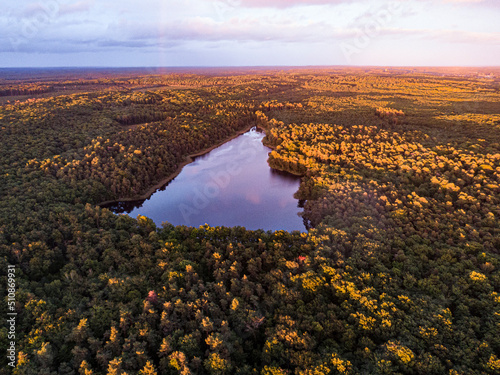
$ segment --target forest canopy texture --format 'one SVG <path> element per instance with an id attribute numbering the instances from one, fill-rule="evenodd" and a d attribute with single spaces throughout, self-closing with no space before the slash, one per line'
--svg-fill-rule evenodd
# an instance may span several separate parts
<path id="1" fill-rule="evenodd" d="M 64 76 L 0 80 L 0 262 L 2 293 L 0 316 L 8 317 L 7 265 L 15 265 L 16 359 L 14 368 L 7 357 L 9 325 L 0 326 L 1 374 L 129 374 L 301 374 L 500 374 L 500 80 L 468 70 L 380 69 L 330 69 L 206 72 L 168 74 L 111 72 L 106 75 Z M 272 168 L 303 176 L 296 197 L 305 201 L 303 217 L 311 229 L 307 233 L 204 226 L 195 228 L 164 223 L 160 229 L 148 218 L 114 214 L 99 203 L 139 196 L 175 172 L 188 155 L 203 151 L 256 124 L 266 131 L 265 144 L 273 148 L 268 160 Z"/>

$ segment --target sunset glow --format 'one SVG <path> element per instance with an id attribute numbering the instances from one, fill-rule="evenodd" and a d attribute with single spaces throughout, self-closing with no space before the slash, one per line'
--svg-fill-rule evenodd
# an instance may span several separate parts
<path id="1" fill-rule="evenodd" d="M 0 66 L 193 66 L 348 65 L 496 65 L 500 59 L 500 27 L 497 21 L 500 14 L 500 2 L 491 0 L 442 0 L 438 1 L 396 0 L 383 1 L 343 0 L 328 1 L 324 0 L 221 0 L 217 1 L 189 0 L 102 1 L 90 0 L 73 1 L 63 0 L 44 0 L 33 2 L 6 0 L 0 20 L 0 29 L 4 37 L 0 43 Z"/>

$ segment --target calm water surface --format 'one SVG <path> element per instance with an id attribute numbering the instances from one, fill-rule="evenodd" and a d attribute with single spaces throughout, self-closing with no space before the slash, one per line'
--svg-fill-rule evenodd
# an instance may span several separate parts
<path id="1" fill-rule="evenodd" d="M 306 231 L 303 219 L 297 214 L 303 210 L 299 206 L 299 201 L 292 196 L 299 188 L 301 178 L 271 169 L 267 162 L 270 149 L 261 143 L 265 134 L 254 129 L 197 158 L 190 164 L 186 165 L 177 177 L 144 201 L 122 202 L 109 206 L 115 213 L 125 212 L 132 216 L 142 215 L 152 218 L 158 226 L 165 221 L 175 225 L 199 226 L 206 223 L 212 226 L 242 226 L 248 229 L 281 230 L 295 230 Z"/>

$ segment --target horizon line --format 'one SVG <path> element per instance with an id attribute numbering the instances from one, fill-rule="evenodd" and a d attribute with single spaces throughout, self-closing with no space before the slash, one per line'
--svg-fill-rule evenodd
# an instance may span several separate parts
<path id="1" fill-rule="evenodd" d="M 196 65 L 176 66 L 109 66 L 105 65 L 73 66 L 2 66 L 0 69 L 180 69 L 208 69 L 237 68 L 331 68 L 335 67 L 340 68 L 500 68 L 500 65 L 348 65 L 334 64 L 332 65 L 214 65 L 200 66 Z"/>

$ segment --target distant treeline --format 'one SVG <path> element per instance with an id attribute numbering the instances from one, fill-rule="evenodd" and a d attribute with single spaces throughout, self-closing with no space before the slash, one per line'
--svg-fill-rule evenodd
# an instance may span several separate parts
<path id="1" fill-rule="evenodd" d="M 33 95 L 46 93 L 55 91 L 53 85 L 29 85 L 27 86 L 20 86 L 4 87 L 0 87 L 0 96 L 12 96 L 29 95 Z"/>

